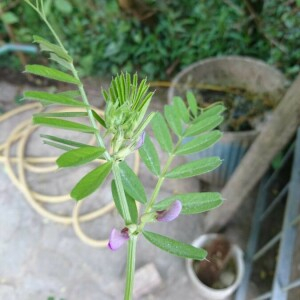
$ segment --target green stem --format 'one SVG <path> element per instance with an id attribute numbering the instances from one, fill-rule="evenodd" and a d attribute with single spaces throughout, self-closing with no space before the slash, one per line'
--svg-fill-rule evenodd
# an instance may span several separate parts
<path id="1" fill-rule="evenodd" d="M 131 216 L 130 215 L 128 206 L 125 194 L 124 189 L 121 178 L 120 171 L 118 164 L 118 162 L 114 162 L 112 168 L 115 179 L 117 190 L 120 200 L 121 208 L 123 213 L 123 217 L 126 225 L 132 224 Z"/>
<path id="2" fill-rule="evenodd" d="M 157 197 L 161 187 L 165 179 L 165 176 L 175 156 L 175 153 L 182 141 L 182 137 L 180 137 L 178 141 L 168 159 L 164 168 L 158 178 L 158 181 L 152 194 L 150 200 L 147 205 L 145 210 L 145 214 L 150 212 L 152 208 L 152 207 L 155 203 Z"/>
<path id="3" fill-rule="evenodd" d="M 87 109 L 89 119 L 92 126 L 94 128 L 97 130 L 95 134 L 98 143 L 100 147 L 106 148 L 105 146 L 102 138 L 99 131 L 98 132 L 98 127 L 92 113 L 92 110 L 89 103 L 86 93 L 78 75 L 78 73 L 74 66 L 73 62 L 70 63 L 71 69 L 71 71 L 74 77 L 80 81 L 80 83 L 78 86 L 79 91 L 81 95 L 83 102 L 88 106 Z M 51 25 L 46 18 L 46 17 L 40 14 L 41 18 L 43 19 L 45 23 L 48 27 L 55 39 L 59 45 L 63 50 L 66 54 L 68 54 L 60 39 Z M 104 154 L 106 160 L 111 160 L 111 156 L 109 154 L 107 150 Z"/>
<path id="4" fill-rule="evenodd" d="M 127 266 L 126 277 L 125 300 L 132 300 L 132 295 L 134 280 L 136 251 L 137 235 L 131 235 L 128 243 Z M 124 220 L 126 225 L 132 224 L 131 216 L 130 215 L 122 182 L 119 168 L 118 163 L 114 161 L 112 169 L 114 174 L 117 190 L 120 200 Z M 93 116 L 91 108 L 85 91 L 81 82 L 78 86 L 79 91 L 81 95 L 83 102 L 88 106 L 87 110 L 91 125 L 98 131 L 95 133 L 97 141 L 100 147 L 105 147 L 103 140 L 100 134 L 95 120 Z M 39 9 L 34 7 L 46 24 L 53 35 L 57 42 L 67 55 L 67 52 L 58 36 L 46 18 L 46 16 L 40 13 Z M 80 81 L 77 71 L 74 66 L 73 62 L 71 62 L 71 71 L 74 77 Z M 104 155 L 107 160 L 111 160 L 112 159 L 107 150 Z"/>
<path id="5" fill-rule="evenodd" d="M 148 213 L 152 208 L 152 207 L 154 204 L 158 194 L 163 183 L 165 178 L 165 174 L 167 173 L 168 169 L 174 158 L 174 156 L 175 155 L 171 154 L 168 159 L 166 164 L 164 168 L 159 176 L 157 183 L 153 192 L 151 196 L 150 200 L 147 205 L 145 211 L 145 213 Z"/>
<path id="6" fill-rule="evenodd" d="M 95 135 L 98 143 L 100 147 L 106 148 L 104 144 L 103 140 L 101 136 L 95 119 L 92 113 L 92 110 L 89 103 L 86 93 L 82 84 L 81 83 L 78 87 L 80 93 L 83 101 L 87 106 L 87 110 L 88 116 L 90 120 L 92 127 L 96 129 Z M 80 80 L 77 71 L 72 62 L 71 66 L 71 70 L 73 74 L 73 75 L 76 79 Z M 109 151 L 105 151 L 104 155 L 106 159 L 107 160 L 111 160 L 111 157 L 108 152 Z"/>
<path id="7" fill-rule="evenodd" d="M 131 300 L 132 296 L 134 281 L 135 266 L 136 252 L 137 237 L 136 235 L 132 235 L 129 240 L 128 243 L 127 258 L 126 277 L 126 282 L 124 300 Z"/>
<path id="8" fill-rule="evenodd" d="M 63 45 L 63 44 L 55 31 L 52 26 L 48 21 L 46 17 L 41 14 L 40 15 L 41 17 L 51 32 L 55 39 L 59 45 L 64 51 L 67 55 L 68 53 L 64 46 Z"/>

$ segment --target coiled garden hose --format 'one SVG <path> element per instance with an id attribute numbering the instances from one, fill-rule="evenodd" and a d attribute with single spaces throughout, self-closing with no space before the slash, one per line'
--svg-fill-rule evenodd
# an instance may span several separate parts
<path id="1" fill-rule="evenodd" d="M 57 167 L 55 163 L 57 157 L 32 157 L 27 154 L 25 150 L 29 139 L 38 126 L 32 125 L 31 117 L 20 122 L 12 131 L 4 142 L 0 146 L 0 163 L 2 163 L 8 175 L 13 183 L 21 192 L 32 208 L 43 217 L 55 222 L 67 225 L 72 225 L 77 236 L 85 243 L 91 246 L 101 248 L 107 246 L 108 239 L 97 240 L 90 237 L 83 232 L 79 223 L 90 221 L 103 216 L 115 208 L 113 201 L 94 211 L 80 215 L 80 208 L 84 202 L 82 201 L 75 204 L 72 215 L 60 215 L 52 212 L 45 207 L 45 204 L 53 204 L 64 203 L 68 201 L 73 201 L 69 194 L 57 196 L 53 196 L 36 192 L 28 185 L 25 171 L 39 174 L 57 171 Z M 6 121 L 9 122 L 12 117 L 28 112 L 41 112 L 43 108 L 41 104 L 37 103 L 23 105 L 0 116 L 0 124 Z M 138 174 L 140 160 L 138 153 L 136 150 L 133 169 Z M 12 145 L 16 145 L 16 156 L 11 156 Z M 94 144 L 96 140 L 92 139 L 88 144 Z M 103 115 L 103 111 L 95 109 L 101 115 Z M 60 112 L 66 111 L 63 109 L 59 109 Z"/>

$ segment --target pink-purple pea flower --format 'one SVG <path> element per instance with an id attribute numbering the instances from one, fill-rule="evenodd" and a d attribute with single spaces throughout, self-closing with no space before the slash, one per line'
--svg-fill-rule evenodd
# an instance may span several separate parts
<path id="1" fill-rule="evenodd" d="M 138 141 L 137 140 L 136 149 L 137 150 L 142 147 L 145 141 L 145 130 L 141 135 Z"/>
<path id="2" fill-rule="evenodd" d="M 155 212 L 157 213 L 156 220 L 162 222 L 168 222 L 172 221 L 178 217 L 182 209 L 182 203 L 178 200 L 177 200 L 173 202 L 168 209 Z"/>
<path id="3" fill-rule="evenodd" d="M 177 200 L 172 203 L 168 209 L 160 211 L 156 211 L 156 220 L 160 222 L 168 222 L 172 221 L 178 217 L 182 209 L 182 203 L 178 200 Z M 127 227 L 126 227 L 119 231 L 115 229 L 112 229 L 109 239 L 108 248 L 114 251 L 118 249 L 124 244 L 126 243 L 129 238 L 129 231 Z"/>
<path id="4" fill-rule="evenodd" d="M 118 249 L 129 239 L 128 228 L 124 227 L 121 231 L 115 230 L 117 229 L 112 229 L 109 239 L 108 248 L 114 251 Z"/>

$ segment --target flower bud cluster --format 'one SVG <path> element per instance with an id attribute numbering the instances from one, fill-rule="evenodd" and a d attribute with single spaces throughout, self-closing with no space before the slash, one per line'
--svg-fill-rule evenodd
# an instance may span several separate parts
<path id="1" fill-rule="evenodd" d="M 103 90 L 103 95 L 106 102 L 105 117 L 106 126 L 108 131 L 112 136 L 111 144 L 112 148 L 118 159 L 123 159 L 137 148 L 141 146 L 140 143 L 143 130 L 150 121 L 151 118 L 147 118 L 143 120 L 147 109 L 152 97 L 153 92 L 148 92 L 149 86 L 144 79 L 139 85 L 136 73 L 132 78 L 128 73 L 124 74 L 122 73 L 114 78 L 108 90 Z"/>

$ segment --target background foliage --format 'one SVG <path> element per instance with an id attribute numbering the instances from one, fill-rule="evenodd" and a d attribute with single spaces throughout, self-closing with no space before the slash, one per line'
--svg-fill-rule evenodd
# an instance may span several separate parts
<path id="1" fill-rule="evenodd" d="M 141 21 L 138 15 L 122 11 L 118 5 L 118 1 L 92 0 L 87 1 L 75 0 L 45 0 L 51 12 L 49 16 L 76 62 L 79 66 L 82 75 L 92 75 L 97 74 L 110 76 L 121 70 L 132 72 L 136 70 L 140 71 L 141 76 L 147 75 L 151 79 L 163 79 L 173 76 L 177 71 L 190 64 L 206 57 L 229 54 L 233 54 L 253 56 L 264 60 L 283 70 L 288 76 L 292 77 L 300 71 L 300 1 L 273 0 L 265 1 L 263 8 L 254 5 L 262 1 L 250 0 L 246 1 L 228 0 L 172 0 L 160 1 L 150 0 L 146 1 L 148 6 L 153 13 L 152 18 Z M 0 23 L 0 41 L 10 42 L 4 24 L 12 26 L 17 42 L 31 43 L 31 36 L 36 33 L 49 39 L 49 33 L 43 26 L 34 12 L 22 1 L 2 0 L 2 15 Z M 0 66 L 7 65 L 12 67 L 17 65 L 15 55 L 0 58 Z M 246 5 L 252 1 L 252 10 Z"/>

